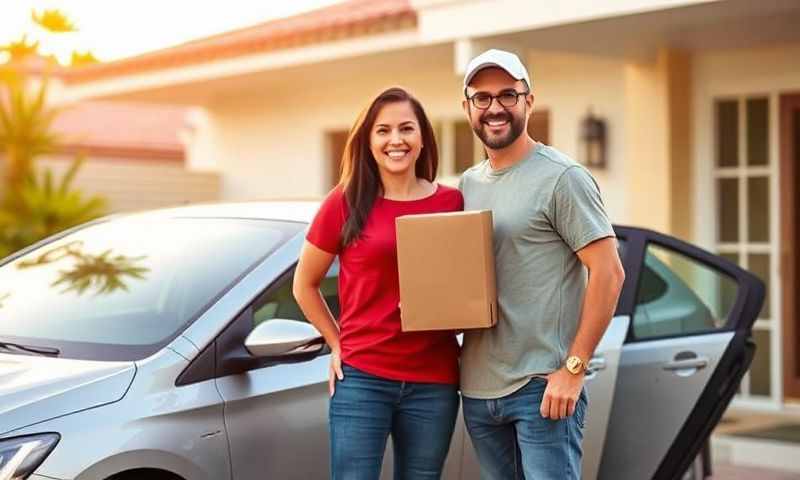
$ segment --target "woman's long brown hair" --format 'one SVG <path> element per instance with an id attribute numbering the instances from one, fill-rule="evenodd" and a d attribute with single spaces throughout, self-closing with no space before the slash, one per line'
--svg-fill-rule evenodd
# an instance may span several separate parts
<path id="1" fill-rule="evenodd" d="M 392 87 L 379 94 L 359 116 L 352 128 L 344 150 L 341 165 L 341 183 L 349 210 L 349 215 L 342 232 L 343 246 L 347 246 L 358 238 L 366 224 L 367 219 L 378 195 L 384 190 L 376 162 L 370 148 L 370 134 L 377 116 L 384 105 L 400 102 L 409 102 L 414 112 L 420 127 L 423 147 L 415 166 L 415 176 L 432 182 L 435 178 L 438 166 L 438 154 L 434 132 L 430 122 L 420 102 L 407 91 L 398 87 Z"/>

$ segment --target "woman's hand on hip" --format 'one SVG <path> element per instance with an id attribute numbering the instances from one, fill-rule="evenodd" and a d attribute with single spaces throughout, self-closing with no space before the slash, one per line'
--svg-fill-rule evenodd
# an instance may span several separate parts
<path id="1" fill-rule="evenodd" d="M 333 397 L 335 390 L 336 380 L 342 381 L 344 377 L 342 369 L 341 356 L 340 351 L 332 351 L 331 356 L 331 360 L 329 372 L 329 392 L 331 397 Z"/>

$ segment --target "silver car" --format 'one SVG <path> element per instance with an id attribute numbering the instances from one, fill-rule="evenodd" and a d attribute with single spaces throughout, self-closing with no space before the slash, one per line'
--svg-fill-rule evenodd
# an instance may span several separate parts
<path id="1" fill-rule="evenodd" d="M 306 229 L 318 204 L 265 202 L 187 207 L 111 217 L 77 227 L 9 257 L 0 263 L 0 480 L 23 479 L 203 480 L 322 479 L 328 477 L 327 389 L 328 351 L 316 330 L 307 323 L 291 294 L 291 281 Z M 764 299 L 764 285 L 753 276 L 721 258 L 674 239 L 643 229 L 616 227 L 627 278 L 614 319 L 590 363 L 587 385 L 591 399 L 585 433 L 584 479 L 675 479 L 688 469 L 730 401 L 755 352 L 750 332 Z M 462 421 L 458 422 L 443 476 L 449 480 L 478 478 L 478 466 Z M 337 282 L 338 266 L 334 264 L 321 288 L 333 311 L 338 312 Z M 388 446 L 384 472 L 391 472 L 391 450 Z"/>

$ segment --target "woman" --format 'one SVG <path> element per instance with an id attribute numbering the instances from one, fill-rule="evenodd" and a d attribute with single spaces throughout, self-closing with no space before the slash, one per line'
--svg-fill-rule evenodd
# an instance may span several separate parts
<path id="1" fill-rule="evenodd" d="M 463 210 L 463 198 L 458 190 L 434 183 L 438 160 L 436 144 L 432 127 L 420 103 L 404 89 L 390 88 L 377 96 L 355 123 L 344 151 L 341 183 L 326 197 L 309 230 L 294 279 L 294 295 L 307 318 L 321 332 L 331 349 L 329 422 L 330 426 L 332 479 L 379 479 L 387 437 L 392 435 L 396 479 L 439 479 L 448 450 L 458 408 L 458 360 L 459 348 L 453 332 L 402 332 L 400 325 L 399 285 L 394 219 L 402 215 Z M 339 288 L 341 315 L 338 327 L 318 289 L 336 254 L 340 260 Z"/>

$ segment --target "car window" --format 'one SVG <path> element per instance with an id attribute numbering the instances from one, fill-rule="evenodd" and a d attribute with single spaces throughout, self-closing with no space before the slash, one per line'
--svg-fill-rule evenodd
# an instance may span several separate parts
<path id="1" fill-rule="evenodd" d="M 734 279 L 680 253 L 655 244 L 648 244 L 645 259 L 640 275 L 636 299 L 636 307 L 633 320 L 633 335 L 636 339 L 681 335 L 724 329 L 727 323 L 727 319 L 736 297 L 737 284 Z"/>
<path id="2" fill-rule="evenodd" d="M 159 218 L 134 216 L 111 220 L 88 226 L 33 250 L 0 266 L 0 339 L 39 346 L 52 346 L 60 349 L 63 357 L 102 360 L 134 360 L 151 354 L 169 341 L 203 312 L 238 279 L 302 228 L 301 224 L 257 220 L 206 218 Z"/>
<path id="3" fill-rule="evenodd" d="M 624 259 L 626 251 L 627 251 L 627 242 L 625 238 L 621 237 L 617 237 L 617 248 L 620 259 Z"/>
<path id="4" fill-rule="evenodd" d="M 254 327 L 263 322 L 275 319 L 287 319 L 308 322 L 294 298 L 292 291 L 293 272 L 280 278 L 276 285 L 266 291 L 253 305 L 253 311 Z M 337 261 L 331 267 L 320 285 L 320 290 L 334 317 L 338 320 L 340 313 L 338 290 L 338 276 L 339 270 Z"/>

